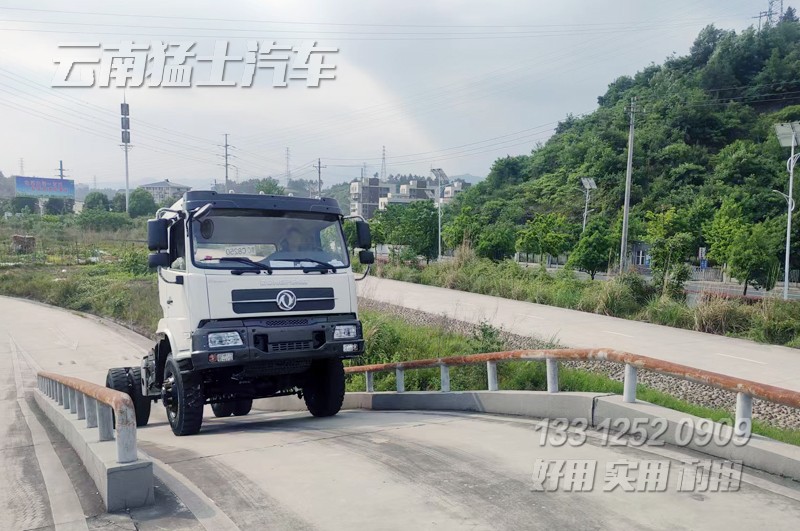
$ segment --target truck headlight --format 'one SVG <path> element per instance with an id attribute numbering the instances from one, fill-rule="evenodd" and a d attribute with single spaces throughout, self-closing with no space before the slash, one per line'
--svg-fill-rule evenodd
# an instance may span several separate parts
<path id="1" fill-rule="evenodd" d="M 243 342 L 239 333 L 234 331 L 228 332 L 208 333 L 208 344 L 210 348 L 237 346 L 242 346 Z"/>
<path id="2" fill-rule="evenodd" d="M 339 325 L 334 328 L 333 340 L 351 339 L 356 339 L 358 333 L 356 325 Z"/>

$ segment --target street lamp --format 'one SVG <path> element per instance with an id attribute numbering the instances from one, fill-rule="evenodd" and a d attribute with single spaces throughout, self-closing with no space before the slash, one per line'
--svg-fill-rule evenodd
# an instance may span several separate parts
<path id="1" fill-rule="evenodd" d="M 443 178 L 447 182 L 448 177 L 440 167 L 436 169 L 431 169 L 431 171 L 437 179 L 437 195 L 436 202 L 438 213 L 438 233 L 437 237 L 438 251 L 437 261 L 441 261 L 442 257 L 442 240 L 441 236 L 442 214 L 441 182 Z"/>
<path id="2" fill-rule="evenodd" d="M 795 147 L 797 143 L 798 134 L 800 134 L 800 122 L 793 122 L 789 123 L 780 123 L 775 125 L 775 130 L 782 147 L 791 147 L 791 155 L 787 162 L 787 169 L 789 173 L 789 185 L 788 194 L 783 194 L 787 202 L 787 223 L 784 274 L 783 299 L 788 300 L 790 258 L 791 232 L 792 214 L 795 204 L 793 197 L 793 174 L 795 165 L 799 155 L 795 155 Z"/>
<path id="3" fill-rule="evenodd" d="M 585 207 L 583 217 L 583 225 L 582 232 L 585 231 L 589 210 L 588 208 L 589 204 L 590 194 L 591 190 L 598 188 L 593 178 L 589 177 L 582 177 L 581 180 L 583 186 L 585 190 Z"/>

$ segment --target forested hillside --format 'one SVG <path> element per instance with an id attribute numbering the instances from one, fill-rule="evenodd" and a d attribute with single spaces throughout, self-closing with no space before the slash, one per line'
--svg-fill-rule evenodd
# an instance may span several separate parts
<path id="1" fill-rule="evenodd" d="M 772 190 L 788 191 L 786 163 L 790 150 L 780 147 L 772 126 L 777 122 L 800 120 L 800 25 L 791 7 L 777 26 L 737 33 L 709 26 L 700 32 L 687 56 L 668 58 L 662 65 L 650 65 L 632 76 L 615 79 L 598 99 L 599 109 L 585 116 L 568 116 L 545 144 L 536 146 L 530 155 L 497 159 L 487 179 L 459 196 L 447 213 L 444 236 L 447 246 L 455 247 L 468 238 L 480 255 L 501 259 L 519 249 L 532 252 L 570 251 L 578 244 L 585 201 L 580 177 L 594 177 L 598 187 L 592 195 L 589 234 L 608 233 L 608 254 L 619 240 L 624 190 L 631 99 L 636 98 L 633 170 L 631 238 L 669 245 L 671 255 L 695 256 L 699 245 L 711 247 L 711 259 L 721 263 L 732 261 L 734 239 L 744 248 L 755 240 L 774 267 L 783 253 L 781 243 L 786 222 L 786 199 Z M 793 268 L 800 266 L 800 223 L 795 223 Z"/>

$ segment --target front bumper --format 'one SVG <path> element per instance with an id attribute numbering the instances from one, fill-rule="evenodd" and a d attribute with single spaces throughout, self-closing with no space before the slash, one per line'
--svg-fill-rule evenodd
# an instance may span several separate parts
<path id="1" fill-rule="evenodd" d="M 276 318 L 212 321 L 203 324 L 192 334 L 192 365 L 194 369 L 206 369 L 278 362 L 331 358 L 350 358 L 364 354 L 364 346 L 361 323 L 351 313 L 346 315 Z M 210 332 L 237 331 L 242 338 L 243 346 L 209 348 L 207 337 Z M 333 340 L 334 327 L 338 325 L 355 325 L 358 331 L 356 339 Z M 215 358 L 222 353 L 232 353 L 231 361 L 210 361 L 210 357 Z M 353 351 L 345 352 L 344 348 L 346 344 L 356 346 Z"/>

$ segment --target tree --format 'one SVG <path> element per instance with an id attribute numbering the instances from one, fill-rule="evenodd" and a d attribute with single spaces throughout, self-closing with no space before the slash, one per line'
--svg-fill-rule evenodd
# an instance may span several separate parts
<path id="1" fill-rule="evenodd" d="M 267 195 L 285 195 L 285 189 L 281 186 L 277 180 L 270 177 L 260 180 L 256 185 L 257 192 L 262 192 Z"/>
<path id="2" fill-rule="evenodd" d="M 703 226 L 705 238 L 709 245 L 708 257 L 720 264 L 725 264 L 729 262 L 733 244 L 739 234 L 747 227 L 743 219 L 741 206 L 730 198 L 726 198 L 715 214 L 711 222 Z"/>
<path id="3" fill-rule="evenodd" d="M 607 267 L 612 246 L 608 226 L 602 219 L 598 218 L 589 222 L 585 230 L 579 240 L 577 245 L 570 254 L 568 265 L 588 273 L 593 281 L 597 272 Z"/>
<path id="4" fill-rule="evenodd" d="M 44 205 L 44 210 L 46 214 L 59 215 L 73 212 L 74 204 L 74 199 L 52 198 L 48 198 Z"/>
<path id="5" fill-rule="evenodd" d="M 138 188 L 130 193 L 129 202 L 129 213 L 130 217 L 136 217 L 153 215 L 156 213 L 157 207 L 152 195 L 147 191 L 142 188 Z"/>
<path id="6" fill-rule="evenodd" d="M 760 223 L 745 228 L 738 233 L 729 250 L 729 262 L 731 273 L 743 287 L 743 295 L 747 294 L 748 285 L 752 286 L 757 289 L 762 287 L 767 290 L 771 290 L 775 284 L 780 266 L 780 262 L 777 256 L 780 246 L 780 235 L 769 229 L 766 224 Z"/>
<path id="7" fill-rule="evenodd" d="M 309 197 L 316 196 L 319 190 L 318 191 L 319 184 L 317 179 L 292 179 L 288 179 L 286 189 L 302 197 Z M 348 194 L 349 192 L 349 184 L 348 186 Z"/>
<path id="8" fill-rule="evenodd" d="M 516 243 L 517 251 L 534 254 L 548 254 L 555 257 L 568 250 L 573 240 L 574 227 L 567 221 L 566 217 L 560 214 L 542 214 L 527 222 L 525 226 L 519 233 Z"/>
<path id="9" fill-rule="evenodd" d="M 383 232 L 387 243 L 405 246 L 416 256 L 424 256 L 428 262 L 438 255 L 438 245 L 437 241 L 438 229 L 438 214 L 434 205 L 431 201 L 415 201 L 408 204 L 391 204 L 377 215 L 378 224 Z"/>
<path id="10" fill-rule="evenodd" d="M 480 256 L 490 258 L 494 260 L 501 260 L 513 255 L 515 247 L 515 242 L 517 238 L 517 228 L 511 222 L 500 222 L 484 227 L 480 233 L 475 246 L 476 253 Z"/>
<path id="11" fill-rule="evenodd" d="M 683 260 L 690 251 L 693 240 L 692 234 L 686 229 L 683 218 L 679 217 L 673 207 L 662 213 L 647 212 L 646 241 L 651 245 L 650 252 L 652 258 L 651 267 L 654 273 L 654 279 L 662 291 L 666 292 L 670 282 L 671 275 L 684 275 Z"/>
<path id="12" fill-rule="evenodd" d="M 117 192 L 111 201 L 111 211 L 121 213 L 126 211 L 126 205 L 125 196 L 124 192 Z"/>
<path id="13" fill-rule="evenodd" d="M 83 210 L 99 210 L 108 211 L 110 207 L 110 202 L 108 197 L 104 193 L 95 191 L 88 193 L 84 200 Z"/>
<path id="14" fill-rule="evenodd" d="M 11 208 L 12 212 L 17 213 L 34 213 L 38 211 L 38 199 L 29 197 L 18 196 L 11 199 Z"/>
<path id="15" fill-rule="evenodd" d="M 785 11 L 781 19 L 781 22 L 789 22 L 796 23 L 799 21 L 797 16 L 796 11 L 793 7 L 789 6 Z"/>

